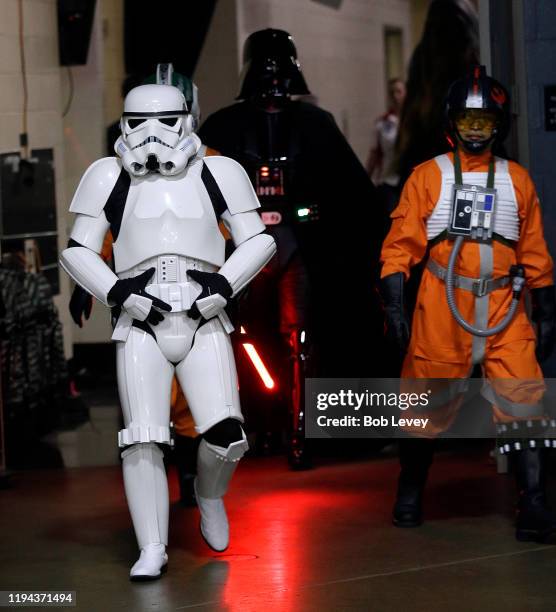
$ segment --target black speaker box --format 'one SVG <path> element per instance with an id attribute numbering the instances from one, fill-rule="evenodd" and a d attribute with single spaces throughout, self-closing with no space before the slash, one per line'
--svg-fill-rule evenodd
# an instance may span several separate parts
<path id="1" fill-rule="evenodd" d="M 61 65 L 65 66 L 86 64 L 88 53 L 96 4 L 96 0 L 58 0 L 59 57 Z"/>

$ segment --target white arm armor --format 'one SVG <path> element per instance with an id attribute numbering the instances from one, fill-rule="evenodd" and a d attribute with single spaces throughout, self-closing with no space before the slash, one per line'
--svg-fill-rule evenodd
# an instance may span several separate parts
<path id="1" fill-rule="evenodd" d="M 86 215 L 78 214 L 71 234 L 71 239 L 80 245 L 67 248 L 62 253 L 60 257 L 61 265 L 74 281 L 103 303 L 108 306 L 107 295 L 118 279 L 114 273 L 99 255 L 105 235 L 109 228 L 109 224 L 103 212 L 97 218 Z"/>
<path id="2" fill-rule="evenodd" d="M 70 275 L 73 280 L 105 305 L 109 306 L 107 298 L 107 294 L 117 281 L 119 279 L 106 264 L 98 254 L 85 247 L 72 247 L 64 250 L 60 257 L 60 263 L 63 269 Z"/>
<path id="3" fill-rule="evenodd" d="M 72 278 L 77 283 L 108 307 L 107 295 L 118 278 L 106 264 L 99 255 L 109 224 L 103 209 L 116 183 L 121 171 L 121 163 L 117 158 L 109 157 L 98 160 L 89 167 L 83 176 L 75 193 L 69 211 L 77 214 L 71 234 L 71 240 L 81 245 L 66 248 L 60 256 L 60 265 Z"/>
<path id="4" fill-rule="evenodd" d="M 276 244 L 272 236 L 262 233 L 265 227 L 256 211 L 251 211 L 234 215 L 230 215 L 228 210 L 222 216 L 222 220 L 232 236 L 233 241 L 237 248 L 226 261 L 219 271 L 228 281 L 232 287 L 234 296 L 240 291 L 256 276 L 275 254 L 276 250 Z"/>
<path id="5" fill-rule="evenodd" d="M 109 225 L 103 211 L 100 217 L 96 218 L 83 215 L 77 216 L 71 236 L 72 240 L 81 245 L 69 247 L 62 252 L 60 262 L 64 270 L 70 275 L 72 279 L 105 305 L 110 306 L 107 296 L 110 290 L 119 279 L 99 255 L 105 235 Z M 123 304 L 124 309 L 134 318 L 140 320 L 146 320 L 153 302 L 148 298 L 132 293 Z"/>
<path id="6" fill-rule="evenodd" d="M 262 269 L 270 260 L 274 255 L 276 251 L 276 245 L 273 237 L 267 234 L 260 234 L 242 243 L 231 255 L 219 271 L 229 282 L 233 290 L 233 297 L 248 284 Z"/>
<path id="7" fill-rule="evenodd" d="M 220 269 L 219 273 L 226 277 L 232 288 L 234 296 L 250 282 L 268 262 L 276 252 L 276 245 L 274 239 L 269 235 L 263 233 L 265 227 L 256 211 L 260 206 L 249 177 L 241 165 L 230 158 L 218 156 L 209 156 L 203 160 L 214 177 L 221 191 L 228 209 L 222 213 L 221 218 L 232 237 L 236 249 Z"/>
<path id="8" fill-rule="evenodd" d="M 220 269 L 219 273 L 225 277 L 232 288 L 232 297 L 247 285 L 261 270 L 268 262 L 276 252 L 276 245 L 273 237 L 267 234 L 258 234 L 241 243 Z M 223 310 L 227 303 L 225 297 L 217 293 L 196 301 L 197 307 L 204 318 L 209 319 L 215 316 L 219 316 L 227 332 L 233 331 L 233 327 Z M 256 212 L 251 213 L 257 216 Z"/>

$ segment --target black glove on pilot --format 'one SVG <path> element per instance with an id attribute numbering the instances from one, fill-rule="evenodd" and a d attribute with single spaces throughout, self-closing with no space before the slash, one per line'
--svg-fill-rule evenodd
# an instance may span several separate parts
<path id="1" fill-rule="evenodd" d="M 83 325 L 83 315 L 87 321 L 91 315 L 93 301 L 91 295 L 79 285 L 76 285 L 71 296 L 69 304 L 69 311 L 74 322 L 81 328 Z"/>
<path id="2" fill-rule="evenodd" d="M 381 279 L 380 284 L 380 292 L 384 306 L 386 323 L 386 336 L 387 340 L 397 346 L 402 357 L 405 355 L 409 343 L 410 335 L 410 328 L 404 305 L 404 276 L 402 272 L 398 272 L 389 275 Z"/>
<path id="3" fill-rule="evenodd" d="M 532 302 L 532 318 L 537 326 L 537 345 L 536 352 L 538 361 L 542 361 L 549 357 L 553 350 L 556 339 L 556 302 L 555 289 L 554 285 L 543 287 L 530 290 Z"/>
<path id="4" fill-rule="evenodd" d="M 131 294 L 139 295 L 152 300 L 152 304 L 151 309 L 146 319 L 151 325 L 156 325 L 164 319 L 164 316 L 156 310 L 157 308 L 167 312 L 171 311 L 171 306 L 158 298 L 147 293 L 145 288 L 155 272 L 155 268 L 153 266 L 141 274 L 133 278 L 118 280 L 108 293 L 108 300 L 121 307 Z"/>
<path id="5" fill-rule="evenodd" d="M 189 316 L 194 319 L 198 319 L 201 315 L 196 302 L 211 295 L 219 294 L 228 301 L 232 295 L 233 290 L 227 279 L 222 275 L 218 273 L 213 273 L 196 270 L 188 270 L 187 275 L 201 285 L 202 289 L 201 293 L 196 300 L 188 312 Z"/>

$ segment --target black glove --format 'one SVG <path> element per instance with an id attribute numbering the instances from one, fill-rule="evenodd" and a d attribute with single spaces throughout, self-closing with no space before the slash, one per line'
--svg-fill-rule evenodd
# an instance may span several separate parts
<path id="1" fill-rule="evenodd" d="M 538 361 L 542 361 L 548 358 L 552 352 L 556 339 L 556 329 L 555 325 L 556 315 L 556 302 L 555 289 L 554 284 L 546 287 L 538 288 L 530 290 L 532 302 L 532 318 L 537 326 L 537 345 L 536 352 Z"/>
<path id="2" fill-rule="evenodd" d="M 76 285 L 70 299 L 69 306 L 69 311 L 74 322 L 81 328 L 83 325 L 83 315 L 87 321 L 91 315 L 93 301 L 91 295 L 79 285 Z"/>
<path id="3" fill-rule="evenodd" d="M 155 309 L 157 308 L 168 312 L 171 311 L 171 306 L 158 298 L 147 293 L 145 288 L 155 272 L 155 268 L 153 266 L 141 274 L 133 278 L 118 280 L 108 293 L 108 300 L 114 303 L 118 306 L 123 307 L 123 304 L 131 294 L 142 296 L 152 300 L 152 307 L 146 319 L 147 322 L 156 325 L 164 319 L 164 316 Z"/>
<path id="4" fill-rule="evenodd" d="M 189 316 L 194 319 L 198 319 L 201 315 L 196 303 L 196 301 L 212 295 L 219 294 L 227 300 L 232 296 L 233 290 L 228 281 L 224 276 L 218 273 L 213 273 L 196 270 L 191 270 L 187 272 L 188 276 L 201 285 L 202 291 L 188 312 Z"/>
<path id="5" fill-rule="evenodd" d="M 404 277 L 402 271 L 388 275 L 380 280 L 380 292 L 384 306 L 386 323 L 386 339 L 398 347 L 402 358 L 406 353 L 410 337 L 410 326 L 405 309 L 404 300 Z"/>

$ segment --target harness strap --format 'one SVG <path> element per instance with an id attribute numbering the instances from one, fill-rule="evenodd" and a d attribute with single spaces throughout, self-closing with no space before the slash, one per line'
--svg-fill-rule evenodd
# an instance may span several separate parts
<path id="1" fill-rule="evenodd" d="M 506 276 L 495 278 L 475 278 L 462 275 L 456 274 L 454 278 L 454 287 L 470 291 L 477 297 L 481 297 L 486 295 L 497 289 L 502 288 L 510 284 L 511 279 L 510 276 Z M 447 274 L 447 270 L 433 259 L 429 259 L 426 266 L 429 271 L 445 283 Z"/>

